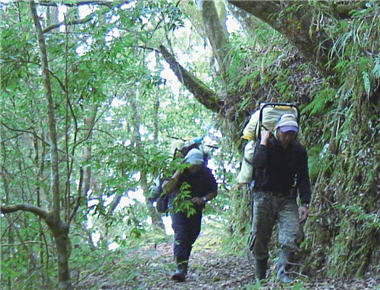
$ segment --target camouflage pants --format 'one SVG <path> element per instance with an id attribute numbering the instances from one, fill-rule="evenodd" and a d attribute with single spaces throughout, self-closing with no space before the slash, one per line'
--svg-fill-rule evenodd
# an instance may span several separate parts
<path id="1" fill-rule="evenodd" d="M 293 252 L 297 250 L 296 239 L 299 228 L 299 222 L 298 207 L 294 196 L 279 196 L 278 194 L 269 192 L 256 191 L 254 192 L 252 220 L 252 225 L 249 240 L 249 247 L 255 259 L 262 260 L 269 258 L 268 249 L 268 245 L 270 241 L 273 229 L 276 222 L 278 223 L 278 239 L 282 250 Z"/>

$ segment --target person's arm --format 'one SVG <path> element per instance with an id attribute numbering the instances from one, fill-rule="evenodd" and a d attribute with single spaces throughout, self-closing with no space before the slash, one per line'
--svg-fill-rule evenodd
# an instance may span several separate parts
<path id="1" fill-rule="evenodd" d="M 309 215 L 309 211 L 308 204 L 303 204 L 302 206 L 301 204 L 300 211 L 300 222 L 301 222 L 305 221 L 308 217 Z"/>
<path id="2" fill-rule="evenodd" d="M 209 201 L 210 201 L 217 196 L 217 191 L 213 191 L 202 197 L 194 197 L 192 198 L 192 202 L 197 205 L 204 205 Z"/>
<path id="3" fill-rule="evenodd" d="M 265 131 L 262 135 L 261 140 L 260 138 L 260 143 L 257 143 L 256 146 L 254 156 L 252 162 L 253 166 L 255 169 L 264 168 L 266 167 L 267 159 L 267 154 L 269 138 L 271 137 L 272 133 L 269 131 Z"/>
<path id="4" fill-rule="evenodd" d="M 162 189 L 163 187 L 163 194 L 161 195 L 164 195 L 172 193 L 174 189 L 178 186 L 180 177 L 181 175 L 181 171 L 179 170 L 177 170 L 174 174 L 167 182 L 163 184 Z"/>
<path id="5" fill-rule="evenodd" d="M 272 133 L 270 131 L 266 130 L 263 134 L 260 141 L 260 145 L 267 146 L 268 144 L 269 138 L 271 137 Z"/>
<path id="6" fill-rule="evenodd" d="M 217 191 L 214 191 L 209 193 L 205 196 L 204 197 L 205 202 L 210 201 L 216 197 L 217 195 Z"/>
<path id="7" fill-rule="evenodd" d="M 207 174 L 206 174 L 205 178 L 209 179 L 208 180 L 207 184 L 205 186 L 205 192 L 207 192 L 207 194 L 205 196 L 201 197 L 194 197 L 192 198 L 192 202 L 197 205 L 204 205 L 209 201 L 216 197 L 218 189 L 217 188 L 217 184 L 215 178 L 210 169 L 207 168 L 206 170 Z"/>

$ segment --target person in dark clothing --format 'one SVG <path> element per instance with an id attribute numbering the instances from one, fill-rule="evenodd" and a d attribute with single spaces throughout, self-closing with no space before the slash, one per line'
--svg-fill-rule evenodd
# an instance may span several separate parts
<path id="1" fill-rule="evenodd" d="M 198 149 L 195 148 L 190 150 L 185 157 L 185 161 L 191 165 L 183 171 L 177 171 L 169 181 L 164 186 L 165 193 L 170 194 L 169 205 L 173 208 L 176 197 L 180 194 L 181 186 L 186 183 L 189 186 L 190 198 L 196 212 L 191 215 L 184 211 L 177 212 L 176 210 L 171 210 L 172 227 L 174 231 L 174 241 L 173 250 L 177 268 L 171 278 L 174 280 L 181 282 L 185 281 L 188 268 L 188 262 L 193 245 L 199 235 L 201 228 L 202 212 L 206 203 L 214 198 L 217 194 L 217 183 L 210 169 L 207 167 L 203 158 L 203 153 Z"/>
<path id="2" fill-rule="evenodd" d="M 255 259 L 256 280 L 266 279 L 267 261 L 269 256 L 268 251 L 268 245 L 271 237 L 274 224 L 278 222 L 278 238 L 281 249 L 277 267 L 277 276 L 279 280 L 287 283 L 292 281 L 286 273 L 286 267 L 292 254 L 297 250 L 296 238 L 300 222 L 306 219 L 308 215 L 308 208 L 311 198 L 311 193 L 308 169 L 307 153 L 304 147 L 297 141 L 298 125 L 294 116 L 290 114 L 284 114 L 276 125 L 274 133 L 266 131 L 257 143 L 253 160 L 255 178 L 253 190 L 254 197 L 252 226 L 249 241 L 249 247 Z M 297 188 L 299 193 L 301 218 L 299 215 L 297 201 Z"/>

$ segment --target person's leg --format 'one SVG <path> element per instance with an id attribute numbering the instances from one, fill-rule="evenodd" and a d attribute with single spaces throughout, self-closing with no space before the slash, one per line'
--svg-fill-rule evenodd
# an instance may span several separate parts
<path id="1" fill-rule="evenodd" d="M 172 276 L 172 279 L 181 282 L 185 281 L 186 276 L 187 272 L 187 266 L 189 255 L 190 250 L 189 249 L 190 233 L 189 229 L 189 223 L 188 219 L 184 213 L 175 213 L 171 215 L 172 222 L 172 226 L 174 233 L 174 240 L 173 251 L 175 260 L 177 265 L 177 269 Z"/>
<path id="2" fill-rule="evenodd" d="M 189 258 L 191 253 L 192 247 L 194 243 L 198 237 L 200 233 L 201 229 L 202 211 L 201 209 L 198 209 L 196 213 L 188 218 L 189 224 L 189 236 L 187 248 L 188 249 L 187 256 Z"/>
<path id="3" fill-rule="evenodd" d="M 255 259 L 256 280 L 261 280 L 266 278 L 267 262 L 269 256 L 268 249 L 268 245 L 270 241 L 272 232 L 276 217 L 273 207 L 272 202 L 272 196 L 264 192 L 255 192 L 253 210 L 253 214 L 251 231 L 249 241 L 249 247 Z"/>
<path id="4" fill-rule="evenodd" d="M 280 280 L 284 282 L 288 283 L 292 281 L 287 275 L 286 271 L 286 267 L 290 260 L 293 253 L 298 250 L 296 243 L 297 234 L 299 227 L 299 220 L 298 207 L 294 198 L 285 198 L 281 200 L 278 216 L 279 228 L 279 242 L 281 249 L 279 258 L 277 266 L 277 275 Z"/>

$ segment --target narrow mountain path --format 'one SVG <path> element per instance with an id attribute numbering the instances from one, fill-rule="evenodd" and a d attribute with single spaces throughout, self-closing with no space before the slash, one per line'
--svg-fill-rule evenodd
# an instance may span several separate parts
<path id="1" fill-rule="evenodd" d="M 186 282 L 181 283 L 170 280 L 170 275 L 175 268 L 172 256 L 172 245 L 170 241 L 151 245 L 147 247 L 129 251 L 110 260 L 104 272 L 98 271 L 92 274 L 87 275 L 86 279 L 76 285 L 76 289 L 183 289 L 297 289 L 358 289 L 362 290 L 369 289 L 380 290 L 380 277 L 369 277 L 365 279 L 339 280 L 330 280 L 318 281 L 302 277 L 291 285 L 283 285 L 276 281 L 275 276 L 271 275 L 266 285 L 260 287 L 254 283 L 254 270 L 249 257 L 235 254 L 224 254 L 220 249 L 220 245 L 207 235 L 201 235 L 195 244 L 189 265 L 189 272 Z M 270 271 L 273 271 L 273 264 Z"/>

